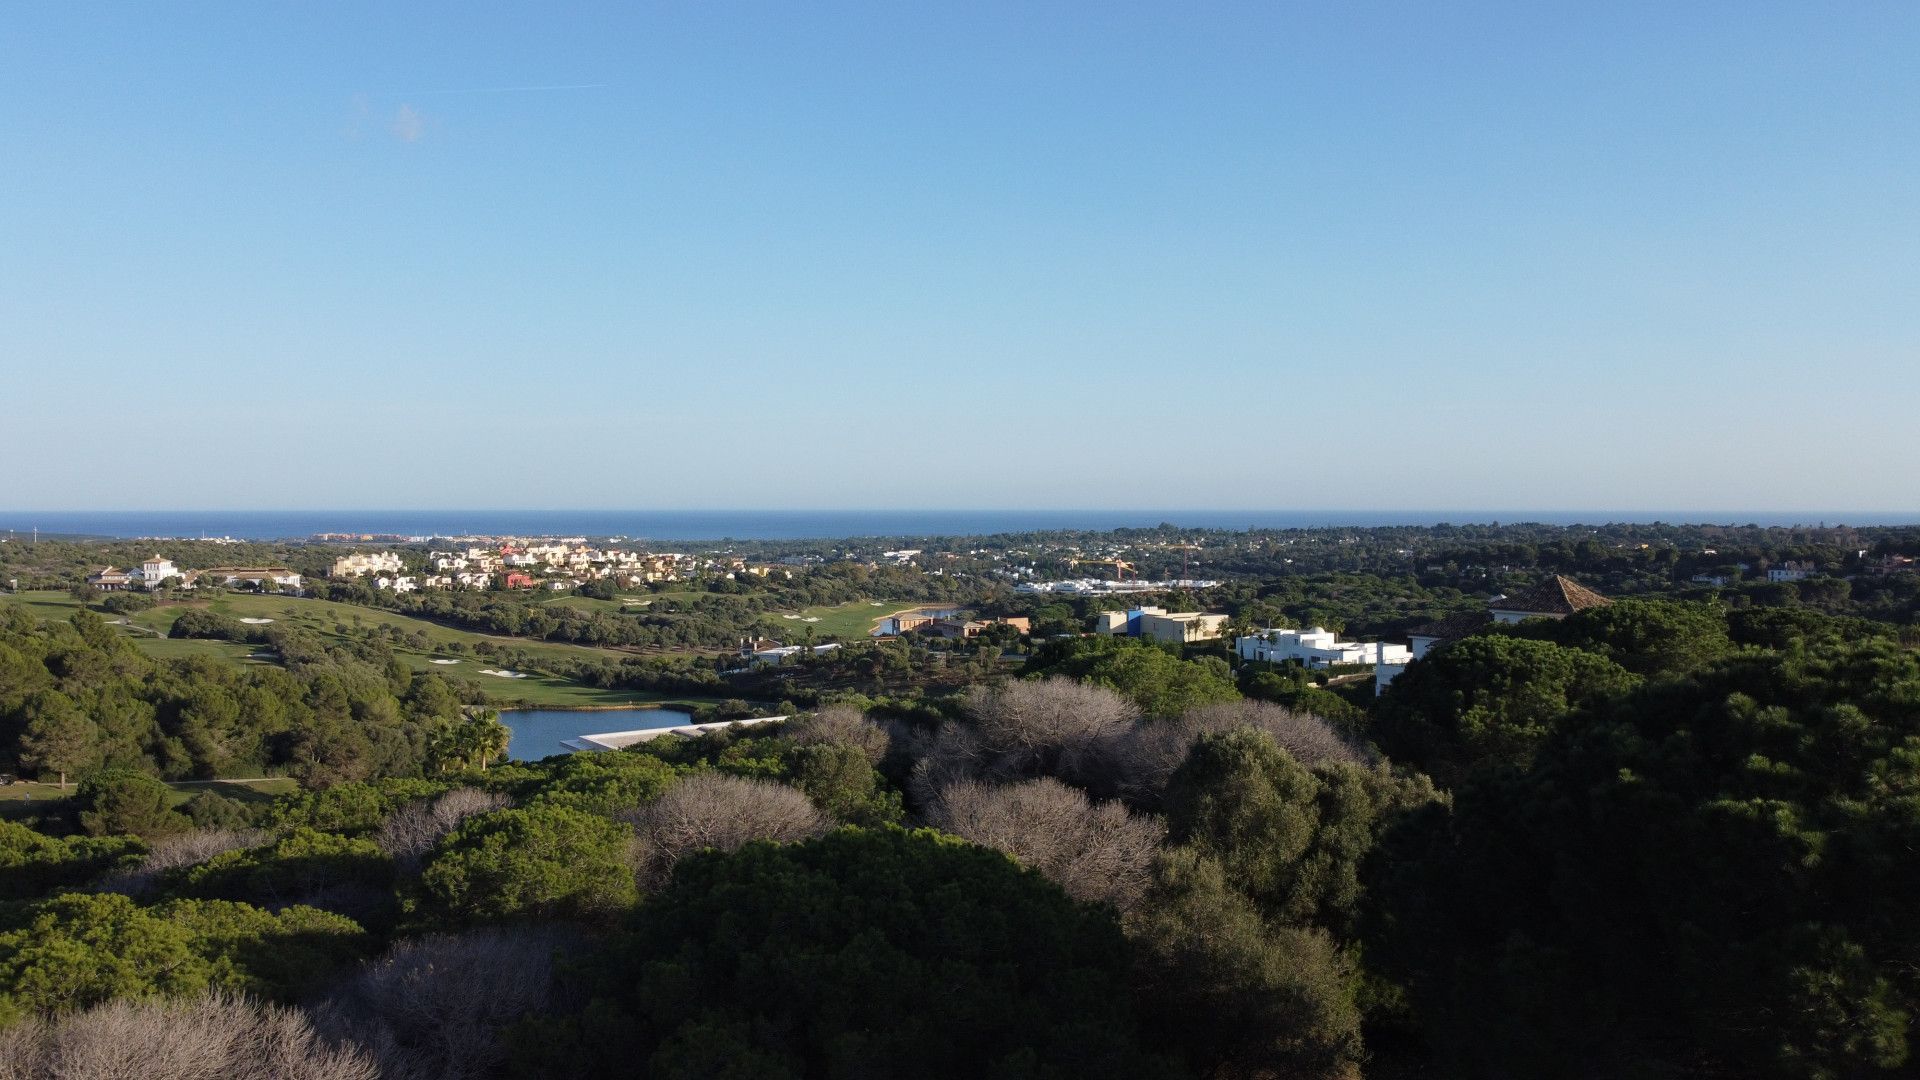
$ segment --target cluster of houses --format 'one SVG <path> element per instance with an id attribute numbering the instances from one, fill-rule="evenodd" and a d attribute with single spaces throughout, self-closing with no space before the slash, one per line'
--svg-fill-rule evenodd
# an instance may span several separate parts
<path id="1" fill-rule="evenodd" d="M 153 590 L 171 581 L 179 588 L 192 589 L 203 583 L 228 587 L 243 587 L 261 590 L 299 590 L 302 585 L 302 575 L 286 567 L 249 567 L 237 566 L 215 567 L 198 570 L 182 570 L 169 559 L 156 554 L 137 567 L 124 570 L 110 566 L 86 577 L 87 584 L 98 591 Z"/>
<path id="2" fill-rule="evenodd" d="M 490 589 L 497 580 L 506 589 L 572 590 L 590 581 L 610 579 L 623 587 L 636 587 L 659 581 L 673 581 L 692 576 L 699 568 L 699 560 L 686 554 L 638 552 L 590 547 L 583 542 L 542 542 L 520 544 L 506 543 L 496 547 L 469 546 L 461 549 L 427 552 L 427 574 L 407 575 L 401 555 L 393 552 L 357 553 L 335 559 L 331 576 L 342 581 L 370 576 L 373 588 L 403 593 L 423 589 Z"/>
<path id="3" fill-rule="evenodd" d="M 1221 584 L 1218 580 L 1196 579 L 1179 579 L 1166 581 L 1116 580 L 1081 578 L 1056 581 L 1022 581 L 1014 586 L 1016 592 L 1034 594 L 1105 595 L 1193 590 L 1212 588 Z"/>

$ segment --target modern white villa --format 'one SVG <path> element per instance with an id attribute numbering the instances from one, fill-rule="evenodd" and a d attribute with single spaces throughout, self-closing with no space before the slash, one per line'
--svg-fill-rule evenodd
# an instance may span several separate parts
<path id="1" fill-rule="evenodd" d="M 1413 658 L 1409 648 L 1401 645 L 1371 642 L 1341 641 L 1334 632 L 1317 627 L 1304 630 L 1277 628 L 1266 629 L 1236 639 L 1236 650 L 1241 660 L 1278 663 L 1295 662 L 1310 668 L 1325 668 L 1336 664 L 1403 663 Z"/>

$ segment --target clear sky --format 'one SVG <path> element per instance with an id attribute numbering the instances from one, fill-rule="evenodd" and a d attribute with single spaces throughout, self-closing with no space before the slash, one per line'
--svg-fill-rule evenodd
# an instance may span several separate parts
<path id="1" fill-rule="evenodd" d="M 1009 4 L 68 4 L 13 3 L 0 23 L 0 507 L 1046 507 L 1916 509 L 1920 503 L 1920 5 L 1904 2 Z"/>

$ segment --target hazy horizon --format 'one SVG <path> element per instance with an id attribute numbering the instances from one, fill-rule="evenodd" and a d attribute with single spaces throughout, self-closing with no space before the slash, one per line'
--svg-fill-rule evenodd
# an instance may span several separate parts
<path id="1" fill-rule="evenodd" d="M 1445 510 L 1099 509 L 745 509 L 711 510 L 480 509 L 364 510 L 338 508 L 293 510 L 0 512 L 0 535 L 75 535 L 119 538 L 221 536 L 253 540 L 297 539 L 331 531 L 405 536 L 544 535 L 623 536 L 669 542 L 726 539 L 774 541 L 986 535 L 1061 530 L 1101 532 L 1170 524 L 1181 529 L 1221 531 L 1540 524 L 1559 527 L 1620 525 L 1812 527 L 1816 526 L 1869 527 L 1920 523 L 1920 513 L 1892 514 L 1834 511 L 1795 511 Z"/>

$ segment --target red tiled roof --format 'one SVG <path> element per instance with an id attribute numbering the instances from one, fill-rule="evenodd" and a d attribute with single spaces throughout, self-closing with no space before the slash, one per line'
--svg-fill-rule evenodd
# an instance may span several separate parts
<path id="1" fill-rule="evenodd" d="M 1611 600 L 1563 576 L 1555 575 L 1539 585 L 1517 596 L 1507 597 L 1489 604 L 1489 610 L 1525 614 L 1556 615 L 1568 615 L 1592 608 L 1609 605 Z"/>

